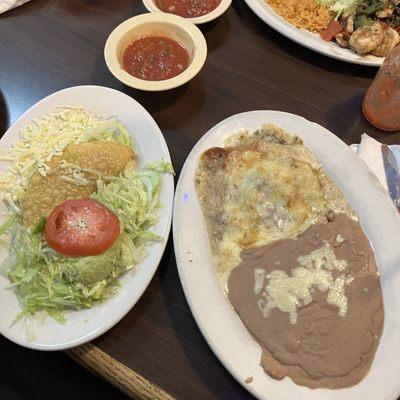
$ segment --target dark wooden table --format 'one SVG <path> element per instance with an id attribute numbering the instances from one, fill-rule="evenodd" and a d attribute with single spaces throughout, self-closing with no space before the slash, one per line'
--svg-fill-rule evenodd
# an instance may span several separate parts
<path id="1" fill-rule="evenodd" d="M 163 93 L 149 93 L 137 91 L 126 87 L 113 78 L 107 69 L 103 57 L 103 49 L 106 38 L 116 25 L 128 18 L 146 11 L 140 0 L 32 0 L 31 2 L 0 17 L 0 132 L 4 132 L 27 108 L 52 92 L 71 86 L 86 84 L 104 85 L 123 91 L 141 103 L 153 116 L 163 132 L 169 147 L 175 169 L 178 175 L 189 151 L 206 131 L 224 118 L 239 112 L 261 109 L 281 110 L 301 115 L 326 127 L 349 144 L 359 141 L 361 133 L 365 132 L 386 143 L 400 142 L 400 134 L 385 134 L 374 129 L 364 120 L 360 108 L 362 98 L 376 72 L 375 68 L 355 66 L 324 57 L 293 43 L 271 29 L 255 16 L 242 0 L 235 0 L 227 13 L 216 21 L 200 27 L 207 40 L 209 51 L 207 61 L 201 73 L 186 86 Z M 178 399 L 247 399 L 252 398 L 228 373 L 213 354 L 205 342 L 192 317 L 179 282 L 171 237 L 157 273 L 148 289 L 132 311 L 113 329 L 92 343 L 70 353 L 76 360 L 95 370 L 132 395 L 144 398 L 157 398 L 158 388 L 146 393 L 146 381 L 151 382 Z"/>

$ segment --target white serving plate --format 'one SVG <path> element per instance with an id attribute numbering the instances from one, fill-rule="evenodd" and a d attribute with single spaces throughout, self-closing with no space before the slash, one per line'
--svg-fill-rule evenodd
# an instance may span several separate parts
<path id="1" fill-rule="evenodd" d="M 161 202 L 162 206 L 159 212 L 159 222 L 154 228 L 155 232 L 162 237 L 161 241 L 150 245 L 148 255 L 137 267 L 120 278 L 121 287 L 115 296 L 91 309 L 66 312 L 67 321 L 63 326 L 48 316 L 43 325 L 34 327 L 36 338 L 33 342 L 28 341 L 25 323 L 20 322 L 11 326 L 12 321 L 21 310 L 14 292 L 6 289 L 10 282 L 0 275 L 0 333 L 12 341 L 26 347 L 42 350 L 60 350 L 76 346 L 92 340 L 105 332 L 123 318 L 139 299 L 149 284 L 159 264 L 169 236 L 174 188 L 172 175 L 164 175 L 162 182 Z M 171 161 L 168 149 L 160 129 L 147 111 L 137 102 L 130 97 L 118 91 L 109 88 L 97 86 L 78 86 L 62 90 L 47 97 L 36 104 L 26 112 L 9 128 L 0 141 L 1 146 L 9 146 L 18 139 L 20 130 L 34 118 L 51 113 L 57 105 L 82 105 L 88 110 L 100 116 L 117 116 L 131 134 L 134 145 L 139 156 L 140 166 L 149 162 L 160 160 Z M 0 247 L 0 261 L 5 259 L 7 251 Z M 2 169 L 7 169 L 3 162 Z"/>
<path id="2" fill-rule="evenodd" d="M 317 124 L 295 115 L 276 111 L 254 111 L 235 115 L 221 122 L 205 134 L 190 153 L 181 172 L 175 195 L 173 229 L 176 258 L 180 277 L 188 303 L 199 327 L 212 350 L 237 381 L 259 399 L 277 400 L 396 400 L 400 392 L 400 380 L 397 357 L 400 353 L 400 245 L 400 217 L 391 200 L 373 173 L 346 144 L 329 131 Z M 205 225 L 194 183 L 194 178 L 200 155 L 210 147 L 221 145 L 226 137 L 242 129 L 254 130 L 265 123 L 273 123 L 286 131 L 299 135 L 313 151 L 328 173 L 340 188 L 359 217 L 363 229 L 372 244 L 380 271 L 385 310 L 385 322 L 383 335 L 370 371 L 360 384 L 350 388 L 338 390 L 317 389 L 313 390 L 295 384 L 288 378 L 278 381 L 271 378 L 264 373 L 260 365 L 261 348 L 251 337 L 220 288 L 213 264 Z M 250 384 L 244 383 L 247 377 L 254 377 Z"/>
<path id="3" fill-rule="evenodd" d="M 349 49 L 345 49 L 332 42 L 327 42 L 321 39 L 318 35 L 302 29 L 297 28 L 275 13 L 271 7 L 267 4 L 265 0 L 244 0 L 256 15 L 271 27 L 288 38 L 299 44 L 317 52 L 336 59 L 351 63 L 369 66 L 380 66 L 383 62 L 384 58 L 370 55 L 359 55 Z"/>

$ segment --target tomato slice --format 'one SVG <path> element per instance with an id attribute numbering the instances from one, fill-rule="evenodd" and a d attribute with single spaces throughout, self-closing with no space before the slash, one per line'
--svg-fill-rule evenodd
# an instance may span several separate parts
<path id="1" fill-rule="evenodd" d="M 51 213 L 47 219 L 45 227 L 45 238 L 49 246 L 57 252 L 67 256 L 84 256 L 97 255 L 102 253 L 112 246 L 120 234 L 120 225 L 118 217 L 107 208 L 98 202 L 89 198 L 81 199 L 68 200 L 56 207 Z"/>

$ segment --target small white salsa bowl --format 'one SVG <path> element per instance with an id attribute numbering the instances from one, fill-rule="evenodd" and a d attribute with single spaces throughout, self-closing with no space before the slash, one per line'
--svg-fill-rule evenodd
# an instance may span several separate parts
<path id="1" fill-rule="evenodd" d="M 219 17 L 228 9 L 231 4 L 232 0 L 221 0 L 221 2 L 214 10 L 207 14 L 198 17 L 188 18 L 184 18 L 187 20 L 195 24 L 201 24 L 209 22 Z M 147 9 L 149 11 L 153 13 L 164 13 L 155 4 L 154 0 L 142 0 L 144 5 Z"/>
<path id="2" fill-rule="evenodd" d="M 106 41 L 104 52 L 105 61 L 111 73 L 120 81 L 130 87 L 147 91 L 160 91 L 172 89 L 182 85 L 186 83 L 199 73 L 205 62 L 207 54 L 207 46 L 205 38 L 199 29 L 192 23 L 181 17 L 170 14 L 162 13 L 155 14 L 144 14 L 128 19 L 115 28 Z M 145 80 L 135 77 L 124 70 L 122 61 L 123 55 L 128 46 L 135 40 L 147 36 L 164 36 L 173 39 L 182 45 L 189 52 L 189 65 L 183 72 L 172 78 L 164 80 L 156 81 Z"/>

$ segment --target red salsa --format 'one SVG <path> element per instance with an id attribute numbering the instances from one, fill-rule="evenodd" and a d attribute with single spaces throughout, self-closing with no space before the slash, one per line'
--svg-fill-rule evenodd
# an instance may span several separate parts
<path id="1" fill-rule="evenodd" d="M 155 0 L 156 6 L 162 11 L 166 13 L 171 13 L 182 17 L 189 18 L 197 17 L 205 15 L 216 9 L 221 2 L 221 0 Z"/>
<path id="2" fill-rule="evenodd" d="M 130 74 L 140 79 L 152 81 L 158 81 L 172 78 L 183 72 L 189 66 L 189 56 L 188 52 L 182 45 L 170 38 L 161 36 L 150 36 L 137 39 L 128 46 L 123 55 L 123 68 Z"/>

